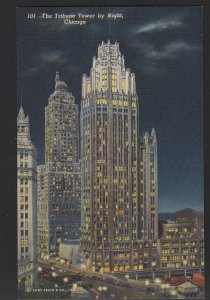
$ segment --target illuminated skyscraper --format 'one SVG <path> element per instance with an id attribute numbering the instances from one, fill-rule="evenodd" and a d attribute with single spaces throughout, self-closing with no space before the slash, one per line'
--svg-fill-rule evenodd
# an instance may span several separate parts
<path id="1" fill-rule="evenodd" d="M 111 45 L 109 41 L 98 46 L 98 58 L 94 57 L 89 77 L 85 73 L 82 78 L 81 128 L 81 194 L 82 211 L 81 244 L 84 261 L 88 268 L 108 272 L 114 270 L 128 270 L 132 268 L 137 268 L 137 261 L 133 254 L 133 249 L 136 245 L 137 238 L 140 233 L 140 208 L 138 203 L 139 185 L 139 154 L 138 138 L 139 134 L 138 113 L 138 99 L 136 91 L 135 74 L 130 69 L 125 67 L 124 58 L 120 51 L 118 42 Z"/>
<path id="2" fill-rule="evenodd" d="M 45 178 L 39 177 L 43 181 L 38 184 L 40 188 L 44 183 L 45 195 L 39 191 L 40 198 L 38 200 L 40 205 L 43 198 L 46 205 L 39 206 L 39 244 L 41 248 L 39 252 L 41 256 L 52 254 L 58 254 L 60 242 L 65 239 L 78 239 L 80 227 L 80 177 L 79 150 L 79 131 L 78 106 L 75 102 L 75 98 L 68 90 L 66 83 L 60 80 L 58 71 L 56 72 L 55 83 L 55 91 L 49 98 L 48 104 L 45 110 L 45 169 L 39 171 L 43 171 Z M 48 215 L 48 220 L 42 220 L 42 216 Z M 46 203 L 44 199 L 48 199 Z"/>
<path id="3" fill-rule="evenodd" d="M 141 227 L 141 238 L 146 239 L 157 239 L 158 237 L 158 185 L 157 162 L 157 145 L 156 134 L 153 128 L 150 136 L 147 131 L 142 139 L 141 137 L 140 146 L 140 183 L 141 181 L 140 190 L 141 211 L 142 215 L 141 222 L 142 222 Z"/>
<path id="4" fill-rule="evenodd" d="M 37 269 L 37 190 L 37 151 L 31 140 L 30 133 L 30 125 L 28 116 L 26 116 L 21 105 L 17 120 L 17 224 L 18 254 L 18 284 L 20 289 L 25 291 L 26 288 L 32 288 L 36 277 Z"/>

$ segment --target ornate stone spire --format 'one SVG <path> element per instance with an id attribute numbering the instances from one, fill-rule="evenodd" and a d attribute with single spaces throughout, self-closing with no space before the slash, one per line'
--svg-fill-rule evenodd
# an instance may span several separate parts
<path id="1" fill-rule="evenodd" d="M 19 110 L 18 117 L 18 119 L 24 119 L 25 118 L 25 114 L 21 103 L 21 106 Z"/>
<path id="2" fill-rule="evenodd" d="M 59 82 L 60 80 L 59 71 L 56 71 L 55 82 L 55 84 Z"/>

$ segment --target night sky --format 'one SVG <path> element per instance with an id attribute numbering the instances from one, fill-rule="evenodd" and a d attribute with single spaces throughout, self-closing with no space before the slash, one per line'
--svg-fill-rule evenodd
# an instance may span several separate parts
<path id="1" fill-rule="evenodd" d="M 55 72 L 59 69 L 61 80 L 65 81 L 79 104 L 81 97 L 81 79 L 83 73 L 89 74 L 92 63 L 93 56 L 97 56 L 98 45 L 103 41 L 119 42 L 121 52 L 125 57 L 125 63 L 136 75 L 137 92 L 139 97 L 140 115 L 140 132 L 150 131 L 154 127 L 157 135 L 158 149 L 159 205 L 159 212 L 168 211 L 172 212 L 187 207 L 203 210 L 203 149 L 202 124 L 202 9 L 198 7 L 122 7 L 120 8 L 18 8 L 17 20 L 18 40 L 18 97 L 17 104 L 19 110 L 21 95 L 25 112 L 29 114 L 31 126 L 31 134 L 33 142 L 38 149 L 39 163 L 44 163 L 44 108 L 47 104 L 49 96 L 53 93 Z M 42 19 L 37 16 L 45 13 L 76 14 L 79 12 L 86 14 L 105 14 L 104 20 L 93 19 L 88 21 L 86 25 L 64 25 L 63 19 Z M 116 20 L 110 20 L 106 18 L 107 13 L 122 13 L 123 17 Z M 27 19 L 27 13 L 36 13 L 36 20 Z"/>

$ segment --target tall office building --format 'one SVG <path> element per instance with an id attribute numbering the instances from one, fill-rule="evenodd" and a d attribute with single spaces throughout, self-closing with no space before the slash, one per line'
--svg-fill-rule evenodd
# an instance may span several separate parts
<path id="1" fill-rule="evenodd" d="M 133 247 L 136 247 L 136 243 L 139 233 L 139 221 L 140 208 L 138 204 L 139 182 L 139 174 L 138 170 L 139 158 L 138 136 L 139 131 L 138 116 L 138 98 L 136 92 L 135 74 L 130 69 L 125 67 L 124 58 L 120 51 L 118 42 L 112 45 L 109 41 L 98 46 L 98 58 L 94 57 L 89 77 L 85 73 L 82 78 L 81 126 L 81 194 L 82 211 L 81 244 L 84 262 L 88 268 L 98 271 L 127 270 L 136 266 L 137 262 L 133 254 Z"/>
<path id="2" fill-rule="evenodd" d="M 78 106 L 75 102 L 75 98 L 68 90 L 66 83 L 60 80 L 59 73 L 56 71 L 55 84 L 55 91 L 49 98 L 48 104 L 45 110 L 45 162 L 44 179 L 40 176 L 40 180 L 44 180 L 45 192 L 44 198 L 47 199 L 47 209 L 48 219 L 46 223 L 39 219 L 39 240 L 43 248 L 38 250 L 41 256 L 52 254 L 58 254 L 59 250 L 59 244 L 65 239 L 78 239 L 80 228 L 80 176 L 79 149 L 79 129 Z M 39 192 L 40 197 L 39 202 L 41 204 L 41 192 Z M 44 214 L 46 214 L 46 207 L 44 204 Z M 41 181 L 39 184 L 41 188 Z"/>
<path id="3" fill-rule="evenodd" d="M 37 269 L 37 217 L 37 151 L 31 140 L 30 133 L 30 125 L 28 116 L 26 116 L 21 105 L 17 120 L 17 223 L 18 251 L 18 285 L 21 291 L 27 288 L 32 288 L 36 277 Z"/>
<path id="4" fill-rule="evenodd" d="M 141 238 L 146 239 L 158 239 L 158 206 L 157 208 L 158 200 L 158 187 L 157 164 L 157 145 L 156 134 L 153 128 L 150 135 L 147 131 L 140 141 L 140 190 L 141 214 Z"/>

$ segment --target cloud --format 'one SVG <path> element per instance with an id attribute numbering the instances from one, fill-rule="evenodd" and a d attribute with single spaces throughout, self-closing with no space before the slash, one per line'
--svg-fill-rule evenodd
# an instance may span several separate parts
<path id="1" fill-rule="evenodd" d="M 155 59 L 159 60 L 160 59 L 174 58 L 178 56 L 180 54 L 186 52 L 193 52 L 199 50 L 199 47 L 195 45 L 192 45 L 184 41 L 175 41 L 167 44 L 159 50 L 155 49 L 155 46 L 151 44 L 143 44 L 139 43 L 138 46 L 143 52 L 147 58 Z"/>
<path id="2" fill-rule="evenodd" d="M 178 15 L 180 16 L 175 16 L 164 18 L 166 19 L 161 19 L 151 22 L 148 23 L 139 27 L 136 31 L 135 29 L 135 34 L 149 33 L 165 31 L 169 29 L 178 28 L 183 26 L 184 24 L 182 15 Z"/>
<path id="3" fill-rule="evenodd" d="M 40 54 L 40 58 L 43 62 L 48 63 L 52 63 L 56 62 L 57 63 L 63 63 L 65 62 L 65 58 L 62 52 L 55 50 L 53 51 L 46 51 Z"/>
<path id="4" fill-rule="evenodd" d="M 40 72 L 41 68 L 42 67 L 35 65 L 37 66 L 31 66 L 27 68 L 23 69 L 22 74 L 25 76 L 32 76 L 36 75 Z"/>

